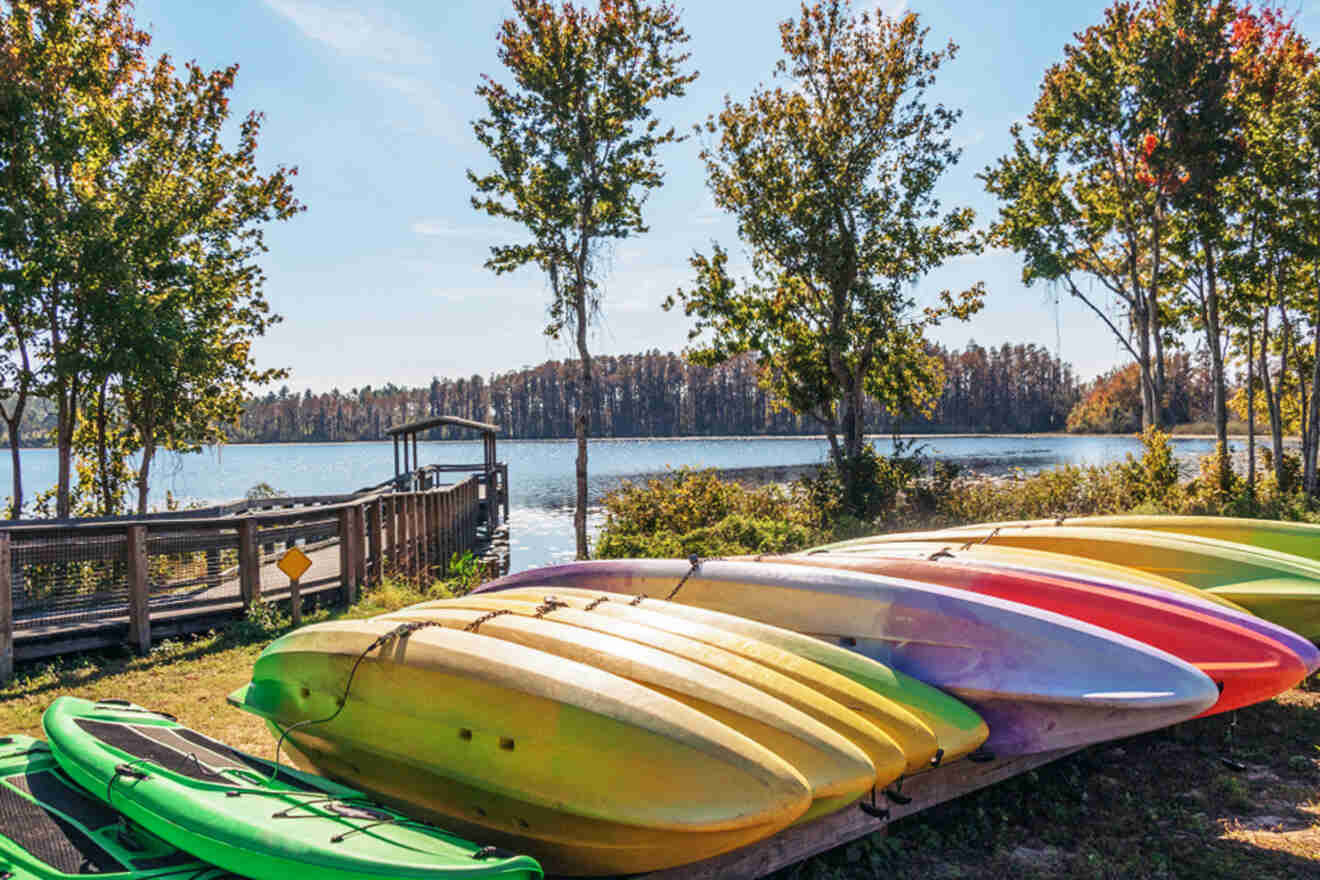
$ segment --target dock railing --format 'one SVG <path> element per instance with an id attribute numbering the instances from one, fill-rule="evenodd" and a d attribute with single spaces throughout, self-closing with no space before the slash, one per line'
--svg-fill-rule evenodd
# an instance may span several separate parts
<path id="1" fill-rule="evenodd" d="M 210 629 L 242 614 L 255 603 L 289 601 L 289 582 L 274 564 L 290 547 L 298 546 L 312 559 L 312 567 L 300 583 L 301 601 L 352 603 L 364 585 L 376 584 L 388 573 L 414 581 L 445 576 L 452 555 L 477 548 L 488 505 L 507 504 L 507 475 L 500 486 L 484 488 L 482 474 L 440 485 L 443 466 L 430 466 L 409 491 L 393 491 L 393 481 L 348 495 L 263 498 L 203 509 L 133 517 L 70 521 L 26 520 L 0 522 L 0 682 L 11 677 L 15 660 L 35 659 L 125 643 L 144 654 L 155 640 Z"/>

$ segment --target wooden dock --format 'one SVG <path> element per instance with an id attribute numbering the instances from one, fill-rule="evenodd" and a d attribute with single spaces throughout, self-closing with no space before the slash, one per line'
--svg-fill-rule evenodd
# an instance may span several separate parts
<path id="1" fill-rule="evenodd" d="M 244 613 L 255 602 L 288 602 L 290 581 L 274 565 L 288 548 L 299 545 L 313 562 L 299 586 L 302 601 L 353 602 L 362 586 L 376 584 L 387 573 L 417 582 L 445 576 L 451 556 L 478 548 L 484 538 L 491 507 L 507 503 L 506 483 L 488 487 L 480 473 L 452 483 L 440 482 L 454 471 L 434 466 L 409 475 L 408 490 L 396 492 L 394 483 L 348 495 L 270 499 L 179 514 L 69 522 L 11 521 L 0 525 L 0 682 L 12 675 L 13 662 L 124 644 L 142 653 L 159 639 L 210 629 Z"/>
<path id="2" fill-rule="evenodd" d="M 1069 748 L 1031 755 L 1000 759 L 983 763 L 964 760 L 916 775 L 904 781 L 901 794 L 906 803 L 891 800 L 880 791 L 862 802 L 805 824 L 788 828 L 765 840 L 697 863 L 636 876 L 632 880 L 753 880 L 857 839 L 886 830 L 890 823 L 953 799 L 1052 762 L 1080 750 Z"/>

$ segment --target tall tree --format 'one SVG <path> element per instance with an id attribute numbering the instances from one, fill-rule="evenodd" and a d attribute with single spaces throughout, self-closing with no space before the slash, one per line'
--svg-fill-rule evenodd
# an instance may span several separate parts
<path id="1" fill-rule="evenodd" d="M 0 138 L 1 200 L 6 210 L 0 262 L 13 269 L 14 313 L 30 312 L 40 316 L 42 333 L 36 354 L 43 371 L 42 395 L 55 401 L 57 413 L 55 435 L 58 458 L 56 516 L 69 517 L 72 453 L 80 403 L 92 377 L 88 337 L 91 314 L 115 253 L 106 235 L 111 231 L 106 206 L 112 199 L 112 167 L 123 152 L 123 118 L 130 108 L 132 88 L 146 69 L 143 54 L 149 39 L 129 18 L 129 0 L 88 3 L 77 0 L 13 0 L 0 18 L 0 44 L 5 48 L 2 77 L 4 138 Z"/>
<path id="2" fill-rule="evenodd" d="M 92 436 L 94 450 L 76 450 L 97 459 L 103 491 L 108 493 L 111 451 L 140 448 L 139 506 L 144 506 L 152 456 L 160 442 L 181 449 L 219 437 L 220 421 L 236 421 L 244 383 L 273 377 L 251 365 L 247 348 L 270 321 L 255 257 L 264 250 L 261 223 L 290 217 L 302 207 L 293 199 L 289 179 L 296 171 L 279 168 L 263 177 L 254 161 L 260 116 L 250 115 L 239 127 L 237 148 L 227 150 L 222 142 L 235 67 L 209 72 L 190 64 L 181 79 L 167 55 L 148 66 L 144 55 L 151 38 L 133 24 L 129 0 L 14 0 L 0 16 L 0 126 L 0 267 L 4 267 L 6 337 L 12 351 L 22 339 L 35 340 L 42 395 L 55 401 L 59 470 L 55 496 L 57 517 L 71 515 L 70 477 L 77 438 Z M 125 423 L 138 434 L 137 442 L 107 437 L 108 425 Z M 97 423 L 90 434 L 76 430 L 85 412 Z"/>
<path id="3" fill-rule="evenodd" d="M 1243 245 L 1231 218 L 1238 207 L 1229 200 L 1233 180 L 1244 163 L 1243 115 L 1229 98 L 1234 76 L 1231 31 L 1238 12 L 1233 4 L 1224 0 L 1154 0 L 1138 96 L 1167 126 L 1168 136 L 1160 141 L 1148 159 L 1157 173 L 1179 179 L 1180 184 L 1169 198 L 1173 209 L 1171 248 L 1181 264 L 1182 291 L 1188 317 L 1201 332 L 1210 357 L 1215 426 L 1219 445 L 1227 450 L 1227 397 L 1226 354 L 1231 290 L 1223 273 L 1232 254 Z"/>
<path id="4" fill-rule="evenodd" d="M 146 513 L 151 465 L 159 448 L 187 452 L 224 439 L 224 427 L 237 422 L 248 385 L 268 383 L 286 374 L 282 369 L 258 369 L 250 357 L 250 341 L 276 321 L 263 294 L 263 275 L 256 261 L 265 250 L 263 224 L 288 219 L 304 208 L 293 197 L 291 181 L 297 170 L 279 167 L 264 175 L 257 170 L 256 152 L 262 116 L 252 112 L 239 123 L 238 143 L 232 150 L 223 143 L 237 66 L 207 72 L 190 62 L 179 77 L 167 55 L 156 63 L 136 99 L 128 126 L 131 147 L 119 169 L 118 227 L 122 238 L 117 309 L 98 325 L 112 348 L 107 363 L 140 454 L 136 476 L 138 513 Z"/>
<path id="5" fill-rule="evenodd" d="M 1118 2 L 1105 11 L 1103 22 L 1080 33 L 1064 49 L 1064 60 L 1046 71 L 1039 96 L 1026 124 L 1012 126 L 1014 149 L 982 174 L 988 190 L 1001 199 L 1000 215 L 992 227 L 992 240 L 1023 255 L 1023 282 L 1058 281 L 1095 313 L 1139 366 L 1143 427 L 1160 424 L 1165 391 L 1164 348 L 1171 334 L 1172 294 L 1166 254 L 1169 231 L 1169 202 L 1187 181 L 1180 171 L 1155 166 L 1171 135 L 1169 117 L 1142 91 L 1150 72 L 1155 14 L 1148 4 Z M 1105 301 L 1112 296 L 1122 309 L 1115 321 Z M 1088 278 L 1099 283 L 1096 290 L 1083 282 Z"/>
<path id="6" fill-rule="evenodd" d="M 467 173 L 479 195 L 471 199 L 475 209 L 522 224 L 530 241 L 493 247 L 485 266 L 500 274 L 533 263 L 547 275 L 551 296 L 547 334 L 556 339 L 566 334 L 576 345 L 580 369 L 576 423 L 577 455 L 575 528 L 578 558 L 587 558 L 587 437 L 595 386 L 587 333 L 601 306 L 602 254 L 610 242 L 646 231 L 641 210 L 648 194 L 663 183 L 658 149 L 680 139 L 673 128 L 664 129 L 654 115 L 654 105 L 666 98 L 680 96 L 697 75 L 682 70 L 689 56 L 677 50 L 688 38 L 672 5 L 631 0 L 602 0 L 598 10 L 543 0 L 514 0 L 514 16 L 501 24 L 498 56 L 514 80 L 507 86 L 486 75 L 476 93 L 485 100 L 489 116 L 473 123 L 477 138 L 492 156 L 498 169 L 487 174 Z"/>
<path id="7" fill-rule="evenodd" d="M 954 44 L 929 52 L 915 12 L 894 18 L 868 12 L 854 16 L 846 1 L 803 4 L 799 18 L 781 24 L 782 59 L 775 67 L 776 87 L 761 87 L 743 104 L 726 97 L 724 110 L 705 125 L 714 142 L 702 152 L 715 202 L 737 218 L 740 237 L 751 250 L 750 278 L 740 284 L 731 276 L 726 251 L 716 243 L 710 256 L 694 255 L 695 285 L 671 298 L 697 319 L 692 339 L 711 334 L 689 352 L 698 363 L 716 363 L 748 350 L 759 356 L 772 392 L 798 412 L 810 414 L 824 428 L 851 507 L 860 512 L 868 462 L 863 403 L 868 392 L 896 411 L 931 405 L 940 385 L 939 364 L 922 345 L 923 329 L 949 314 L 964 318 L 981 305 L 981 284 L 955 297 L 945 290 L 941 307 L 917 313 L 911 287 L 947 258 L 979 250 L 970 207 L 943 212 L 933 192 L 940 175 L 960 156 L 948 137 L 960 114 L 941 105 L 928 106 L 925 95 L 940 67 L 957 52 Z"/>

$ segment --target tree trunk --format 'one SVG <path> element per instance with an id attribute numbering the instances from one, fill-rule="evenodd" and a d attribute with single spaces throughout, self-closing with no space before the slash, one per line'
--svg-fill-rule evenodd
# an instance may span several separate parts
<path id="1" fill-rule="evenodd" d="M 21 518 L 23 505 L 23 491 L 20 455 L 20 431 L 22 407 L 17 408 L 17 414 L 14 418 L 5 417 L 10 443 L 12 478 L 12 496 L 10 510 L 10 518 L 15 519 Z"/>
<path id="2" fill-rule="evenodd" d="M 1249 497 L 1254 501 L 1256 496 L 1255 489 L 1255 457 L 1256 453 L 1255 430 L 1255 383 L 1254 379 L 1255 345 L 1254 325 L 1248 318 L 1247 397 L 1248 445 L 1247 480 Z"/>
<path id="3" fill-rule="evenodd" d="M 594 389 L 594 380 L 591 357 L 587 345 L 587 323 L 588 319 L 585 287 L 580 275 L 574 297 L 577 323 L 576 341 L 580 359 L 581 377 L 579 393 L 580 402 L 575 427 L 577 446 L 576 469 L 576 502 L 574 520 L 577 560 L 585 560 L 591 558 L 587 537 L 587 504 L 588 446 L 587 439 L 591 405 Z"/>
<path id="4" fill-rule="evenodd" d="M 1282 486 L 1284 477 L 1283 460 L 1283 444 L 1284 440 L 1280 402 L 1271 376 L 1268 357 L 1269 331 L 1269 304 L 1262 310 L 1261 341 L 1259 352 L 1259 371 L 1270 423 L 1274 474 L 1277 485 Z"/>
<path id="5" fill-rule="evenodd" d="M 1304 459 L 1303 484 L 1307 492 L 1313 496 L 1320 494 L 1320 473 L 1317 473 L 1317 454 L 1320 449 L 1320 296 L 1318 296 L 1313 321 L 1313 352 L 1310 411 L 1308 423 L 1303 427 L 1304 441 Z"/>
<path id="6" fill-rule="evenodd" d="M 1205 256 L 1206 284 L 1204 314 L 1206 326 L 1206 333 L 1211 355 L 1212 385 L 1217 443 L 1224 458 L 1225 464 L 1220 474 L 1221 486 L 1227 490 L 1229 481 L 1227 424 L 1228 420 L 1223 352 L 1220 330 L 1216 267 L 1211 243 L 1204 242 Z"/>
<path id="7" fill-rule="evenodd" d="M 139 515 L 145 515 L 147 511 L 147 505 L 149 481 L 149 473 L 155 450 L 155 443 L 144 439 L 141 460 L 136 481 L 138 492 L 137 511 Z"/>
<path id="8" fill-rule="evenodd" d="M 1162 326 L 1159 310 L 1159 275 L 1161 268 L 1161 258 L 1160 241 L 1161 234 L 1160 213 L 1157 213 L 1152 229 L 1152 273 L 1147 296 L 1150 332 L 1154 350 L 1155 373 L 1153 389 L 1157 408 L 1157 425 L 1162 428 L 1167 422 L 1164 409 L 1167 391 L 1167 381 Z"/>
<path id="9" fill-rule="evenodd" d="M 107 432 L 106 387 L 108 380 L 102 383 L 97 393 L 96 426 L 97 464 L 100 482 L 102 513 L 108 516 L 119 514 L 114 502 L 110 469 Z"/>

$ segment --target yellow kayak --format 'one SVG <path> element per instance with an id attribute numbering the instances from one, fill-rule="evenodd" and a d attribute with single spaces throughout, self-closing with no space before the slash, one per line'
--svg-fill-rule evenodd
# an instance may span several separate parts
<path id="1" fill-rule="evenodd" d="M 773 669 L 745 659 L 737 652 L 638 624 L 614 621 L 602 616 L 570 608 L 557 608 L 548 611 L 536 603 L 507 599 L 494 595 L 478 595 L 436 603 L 426 603 L 394 614 L 426 614 L 440 604 L 484 611 L 541 616 L 545 619 L 590 631 L 606 634 L 682 658 L 707 669 L 716 671 L 752 687 L 794 708 L 827 727 L 858 747 L 869 757 L 874 768 L 871 782 L 856 792 L 858 798 L 875 783 L 886 784 L 901 775 L 906 767 L 906 756 L 896 742 L 885 732 L 857 713 Z M 813 808 L 811 815 L 820 815 L 822 810 Z"/>
<path id="2" fill-rule="evenodd" d="M 1260 549 L 1300 556 L 1315 562 L 1320 562 L 1320 524 L 1229 517 L 1157 515 L 1113 515 L 1042 521 L 1042 523 L 1087 527 L 1126 528 L 1175 533 L 1226 541 Z"/>
<path id="3" fill-rule="evenodd" d="M 714 625 L 667 615 L 658 611 L 628 604 L 634 597 L 617 595 L 610 601 L 604 594 L 568 595 L 568 591 L 545 588 L 524 588 L 490 594 L 491 597 L 540 603 L 552 598 L 580 610 L 589 606 L 598 619 L 575 616 L 580 625 L 589 625 L 608 632 L 620 633 L 620 626 L 630 632 L 641 632 L 646 638 L 655 638 L 653 631 L 658 630 L 714 647 L 773 670 L 808 687 L 813 691 L 859 714 L 886 734 L 882 743 L 885 752 L 872 758 L 890 760 L 889 743 L 897 744 L 902 756 L 899 772 L 915 772 L 929 768 L 938 746 L 932 731 L 914 715 L 898 704 L 821 665 L 744 634 L 733 633 Z M 630 629 L 629 624 L 647 628 L 639 631 Z M 480 601 L 479 597 L 469 597 L 468 601 Z"/>
<path id="4" fill-rule="evenodd" d="M 424 621 L 455 629 L 472 629 L 486 636 L 511 642 L 591 666 L 648 687 L 706 714 L 773 751 L 801 773 L 812 790 L 813 804 L 798 822 L 831 812 L 855 801 L 877 783 L 877 769 L 863 750 L 831 728 L 758 689 L 712 669 L 623 638 L 574 626 L 569 622 L 532 616 L 537 609 L 510 608 L 513 613 L 490 617 L 481 610 L 445 602 L 382 615 L 377 621 Z M 877 749 L 876 756 L 887 761 L 880 784 L 886 784 L 902 773 L 901 755 L 891 741 L 886 752 Z"/>
<path id="5" fill-rule="evenodd" d="M 909 773 L 929 768 L 933 760 L 951 761 L 975 751 L 987 738 L 989 730 L 979 715 L 957 699 L 871 659 L 816 638 L 754 620 L 694 606 L 570 586 L 539 587 L 515 586 L 500 591 L 475 593 L 465 599 L 508 595 L 530 590 L 526 595 L 537 597 L 552 594 L 593 613 L 628 618 L 618 605 L 660 614 L 679 625 L 651 617 L 646 618 L 657 628 L 690 635 L 765 665 L 862 713 L 891 735 L 907 756 Z M 535 570 L 516 577 L 534 583 Z"/>
<path id="6" fill-rule="evenodd" d="M 285 750 L 312 768 L 410 813 L 481 842 L 535 854 L 549 872 L 600 875 L 656 870 L 704 858 L 759 840 L 792 823 L 810 807 L 812 796 L 803 776 L 779 756 L 713 718 L 659 692 L 599 669 L 489 636 L 434 626 L 408 633 L 392 621 L 356 620 L 315 624 L 287 634 L 268 646 L 255 663 L 251 683 L 230 696 L 231 702 L 288 732 Z"/>

